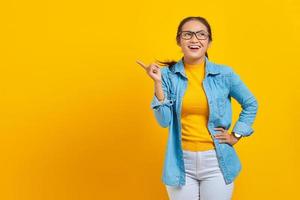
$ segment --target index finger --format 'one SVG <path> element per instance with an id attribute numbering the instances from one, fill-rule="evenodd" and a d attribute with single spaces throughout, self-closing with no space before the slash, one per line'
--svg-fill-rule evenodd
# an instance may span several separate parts
<path id="1" fill-rule="evenodd" d="M 142 62 L 138 60 L 136 62 L 145 69 L 148 67 Z"/>

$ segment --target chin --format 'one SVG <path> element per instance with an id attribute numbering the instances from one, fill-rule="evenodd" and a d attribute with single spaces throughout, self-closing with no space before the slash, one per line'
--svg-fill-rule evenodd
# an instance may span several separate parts
<path id="1" fill-rule="evenodd" d="M 201 59 L 202 57 L 203 56 L 205 55 L 188 55 L 186 57 L 190 59 L 197 60 L 197 59 Z"/>

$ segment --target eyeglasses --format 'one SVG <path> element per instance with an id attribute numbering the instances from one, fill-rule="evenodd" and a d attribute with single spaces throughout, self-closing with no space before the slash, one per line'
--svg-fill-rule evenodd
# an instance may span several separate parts
<path id="1" fill-rule="evenodd" d="M 193 31 L 182 31 L 177 35 L 181 35 L 182 39 L 188 40 L 192 38 L 195 33 L 196 38 L 199 40 L 206 40 L 209 36 L 209 34 L 207 32 L 203 31 L 191 32 Z"/>

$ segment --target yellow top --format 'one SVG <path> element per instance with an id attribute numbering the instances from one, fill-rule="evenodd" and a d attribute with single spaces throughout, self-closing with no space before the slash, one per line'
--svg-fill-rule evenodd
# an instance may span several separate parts
<path id="1" fill-rule="evenodd" d="M 183 98 L 182 105 L 181 121 L 182 127 L 182 147 L 184 150 L 197 151 L 203 151 L 207 150 L 214 149 L 214 144 L 211 136 L 208 130 L 207 125 L 208 121 L 209 109 L 205 92 L 203 88 L 202 82 L 204 78 L 205 74 L 204 60 L 201 64 L 184 64 L 185 70 L 186 75 L 188 79 L 188 83 L 186 91 Z"/>

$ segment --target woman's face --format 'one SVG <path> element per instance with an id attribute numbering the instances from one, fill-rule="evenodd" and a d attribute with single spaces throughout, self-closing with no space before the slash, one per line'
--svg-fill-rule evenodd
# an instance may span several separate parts
<path id="1" fill-rule="evenodd" d="M 192 20 L 187 22 L 182 26 L 180 38 L 180 42 L 178 45 L 180 46 L 185 59 L 193 62 L 203 59 L 207 50 L 210 45 L 209 37 L 208 36 L 209 34 L 205 25 L 200 22 L 195 20 Z M 188 32 L 183 32 L 186 31 L 199 32 L 197 33 L 198 39 L 195 35 Z"/>

